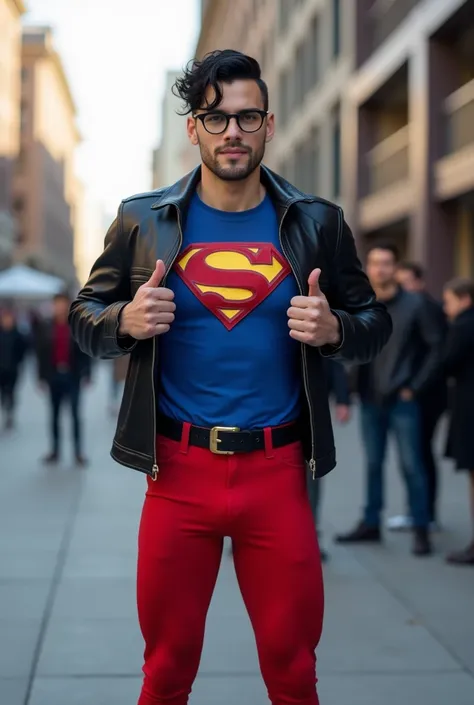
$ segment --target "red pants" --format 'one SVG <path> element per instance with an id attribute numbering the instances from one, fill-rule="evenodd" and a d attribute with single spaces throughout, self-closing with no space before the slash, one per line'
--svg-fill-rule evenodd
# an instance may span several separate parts
<path id="1" fill-rule="evenodd" d="M 149 479 L 139 533 L 138 584 L 138 608 L 140 624 L 145 643 L 144 683 L 138 705 L 186 705 L 198 670 L 204 638 L 205 622 L 220 566 L 224 536 L 232 537 L 235 569 L 240 588 L 255 633 L 261 670 L 272 705 L 319 705 L 316 691 L 315 650 L 321 636 L 323 613 L 323 588 L 321 564 L 314 523 L 307 495 L 305 472 L 300 444 L 296 443 L 280 448 L 226 456 L 160 437 L 157 448 L 160 471 L 156 483 Z"/>

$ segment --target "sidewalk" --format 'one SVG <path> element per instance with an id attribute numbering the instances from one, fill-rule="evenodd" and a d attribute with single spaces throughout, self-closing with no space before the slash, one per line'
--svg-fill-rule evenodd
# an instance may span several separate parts
<path id="1" fill-rule="evenodd" d="M 23 389 L 19 428 L 10 436 L 0 436 L 0 705 L 135 705 L 138 696 L 143 645 L 137 624 L 134 587 L 137 528 L 146 478 L 114 463 L 108 454 L 115 423 L 106 415 L 108 370 L 102 371 L 95 387 L 87 392 L 87 450 L 93 462 L 87 470 L 76 470 L 66 461 L 62 467 L 46 469 L 37 460 L 47 449 L 45 406 L 29 380 Z M 362 498 L 362 459 L 356 424 L 337 430 L 339 465 L 324 483 L 324 543 L 332 556 L 325 569 L 327 607 L 324 633 L 319 655 L 320 705 L 474 705 L 474 570 L 450 568 L 442 562 L 445 551 L 463 544 L 469 535 L 466 481 L 446 466 L 443 476 L 443 502 L 441 519 L 447 530 L 436 538 L 437 555 L 426 560 L 411 558 L 409 535 L 388 535 L 385 546 L 348 548 L 331 545 L 333 532 L 348 528 L 357 517 Z M 191 701 L 193 705 L 265 705 L 268 701 L 259 673 L 252 633 L 238 592 L 231 559 L 226 554 L 209 616 L 206 642 L 200 672 Z M 400 512 L 404 506 L 395 463 L 391 456 L 387 482 L 390 511 Z"/>

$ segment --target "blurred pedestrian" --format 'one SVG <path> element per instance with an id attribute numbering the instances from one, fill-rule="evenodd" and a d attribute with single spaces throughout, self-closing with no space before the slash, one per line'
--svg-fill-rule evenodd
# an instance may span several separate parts
<path id="1" fill-rule="evenodd" d="M 13 429 L 15 422 L 16 392 L 20 371 L 25 356 L 27 345 L 26 340 L 19 329 L 13 308 L 9 306 L 5 306 L 0 309 L 0 403 L 3 415 L 4 428 L 8 430 Z"/>
<path id="2" fill-rule="evenodd" d="M 111 378 L 109 411 L 112 416 L 116 416 L 118 414 L 125 381 L 128 369 L 129 361 L 129 355 L 112 360 Z"/>
<path id="3" fill-rule="evenodd" d="M 433 373 L 430 383 L 420 390 L 417 396 L 420 412 L 422 451 L 427 474 L 428 496 L 428 507 L 431 530 L 436 530 L 440 528 L 438 517 L 439 475 L 435 459 L 434 443 L 436 430 L 440 419 L 447 407 L 447 386 L 445 372 L 440 360 L 438 375 Z M 418 294 L 424 301 L 425 305 L 431 312 L 433 319 L 437 320 L 444 339 L 447 332 L 447 323 L 442 304 L 427 292 L 423 268 L 418 263 L 406 261 L 398 265 L 396 277 L 399 284 L 407 291 Z M 412 529 L 413 520 L 408 512 L 404 515 L 390 517 L 387 521 L 387 527 L 393 530 Z"/>
<path id="4" fill-rule="evenodd" d="M 470 504 L 473 534 L 471 543 L 464 549 L 453 553 L 447 557 L 449 563 L 463 565 L 474 565 L 474 425 L 473 421 L 474 395 L 474 280 L 459 278 L 447 283 L 444 290 L 444 304 L 446 313 L 451 322 L 445 353 L 445 362 L 447 374 L 454 382 L 450 401 L 451 415 L 448 435 L 447 456 L 454 460 L 457 471 L 467 471 L 469 480 Z"/>
<path id="5" fill-rule="evenodd" d="M 386 305 L 393 322 L 393 335 L 379 356 L 372 362 L 359 368 L 357 375 L 357 386 L 361 402 L 362 439 L 366 454 L 367 466 L 366 506 L 363 518 L 353 530 L 335 538 L 339 543 L 377 542 L 381 540 L 381 515 L 384 505 L 383 476 L 388 434 L 392 432 L 397 443 L 402 474 L 405 483 L 413 526 L 413 553 L 418 556 L 430 554 L 432 549 L 428 531 L 429 521 L 427 481 L 421 442 L 421 424 L 418 397 L 439 373 L 443 332 L 438 320 L 420 295 L 404 291 L 396 281 L 398 250 L 392 243 L 372 243 L 367 256 L 367 273 L 379 300 Z"/>
<path id="6" fill-rule="evenodd" d="M 297 191 L 291 184 L 261 165 L 267 143 L 274 135 L 274 116 L 268 109 L 268 92 L 256 60 L 229 49 L 190 63 L 174 87 L 188 109 L 187 135 L 201 153 L 202 165 L 170 188 L 123 200 L 118 215 L 107 236 L 105 250 L 93 267 L 89 280 L 71 307 L 71 327 L 84 352 L 97 357 L 117 357 L 131 351 L 130 366 L 112 454 L 118 461 L 149 475 L 140 528 L 138 566 L 138 611 L 146 644 L 143 687 L 138 705 L 186 704 L 200 663 L 206 617 L 218 574 L 225 535 L 232 538 L 235 569 L 257 639 L 262 670 L 272 703 L 318 703 L 315 682 L 315 652 L 321 633 L 323 616 L 323 583 L 318 545 L 306 489 L 304 458 L 312 477 L 326 475 L 335 465 L 335 450 L 322 364 L 323 356 L 359 361 L 374 358 L 391 334 L 391 321 L 383 305 L 378 303 L 358 260 L 354 240 L 338 206 Z"/>
<path id="7" fill-rule="evenodd" d="M 60 413 L 65 403 L 69 405 L 72 417 L 73 436 L 75 461 L 78 466 L 85 466 L 87 462 L 83 452 L 82 424 L 80 413 L 81 390 L 83 385 L 90 381 L 90 359 L 79 348 L 77 344 L 72 338 L 68 324 L 68 316 L 70 300 L 66 294 L 59 294 L 54 297 L 52 319 L 43 320 L 37 325 L 35 346 L 38 362 L 38 376 L 40 384 L 49 390 L 50 412 L 50 436 L 51 450 L 43 459 L 44 464 L 56 464 L 60 461 L 62 435 L 60 425 Z"/>

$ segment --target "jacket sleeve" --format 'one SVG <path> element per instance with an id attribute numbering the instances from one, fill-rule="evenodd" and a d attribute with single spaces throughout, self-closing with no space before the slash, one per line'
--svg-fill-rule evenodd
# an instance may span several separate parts
<path id="1" fill-rule="evenodd" d="M 331 258 L 330 287 L 328 299 L 332 312 L 339 318 L 341 339 L 339 346 L 323 346 L 320 350 L 322 356 L 360 364 L 368 362 L 375 358 L 387 342 L 392 332 L 392 323 L 391 318 L 385 306 L 376 300 L 375 294 L 362 267 L 356 251 L 353 236 L 340 211 L 339 231 L 336 244 Z"/>
<path id="2" fill-rule="evenodd" d="M 348 374 L 343 364 L 333 359 L 327 359 L 330 391 L 334 397 L 335 403 L 339 405 L 351 406 L 351 397 L 349 383 Z"/>
<path id="3" fill-rule="evenodd" d="M 419 331 L 426 351 L 423 362 L 409 385 L 413 392 L 417 394 L 424 391 L 439 375 L 442 368 L 442 353 L 444 326 L 442 324 L 442 320 L 436 308 L 429 302 L 420 299 L 420 304 L 418 318 Z"/>
<path id="4" fill-rule="evenodd" d="M 464 326 L 455 320 L 450 327 L 443 353 L 443 360 L 445 373 L 450 377 L 456 377 L 456 373 L 464 366 L 465 362 L 472 359 L 472 350 L 466 337 L 464 331 Z"/>
<path id="5" fill-rule="evenodd" d="M 130 352 L 138 341 L 128 337 L 119 338 L 118 333 L 120 312 L 132 299 L 130 284 L 130 233 L 124 232 L 123 221 L 123 204 L 122 202 L 116 218 L 108 230 L 105 240 L 104 250 L 93 266 L 87 282 L 71 305 L 69 319 L 72 335 L 83 352 L 92 357 L 107 359 L 119 357 Z"/>

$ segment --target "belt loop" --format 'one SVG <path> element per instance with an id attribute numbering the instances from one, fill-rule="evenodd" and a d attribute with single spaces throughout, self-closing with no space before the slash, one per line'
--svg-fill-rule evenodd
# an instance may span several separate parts
<path id="1" fill-rule="evenodd" d="M 264 427 L 264 441 L 265 457 L 268 459 L 274 458 L 273 448 L 272 429 L 271 427 Z"/>
<path id="2" fill-rule="evenodd" d="M 189 447 L 189 441 L 191 428 L 191 424 L 188 422 L 183 422 L 182 427 L 180 446 L 180 453 L 187 454 Z"/>

